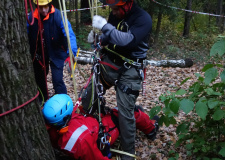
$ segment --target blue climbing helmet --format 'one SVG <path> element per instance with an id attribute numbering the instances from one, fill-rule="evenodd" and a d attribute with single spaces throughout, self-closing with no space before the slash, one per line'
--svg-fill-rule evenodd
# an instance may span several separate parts
<path id="1" fill-rule="evenodd" d="M 71 116 L 73 109 L 73 103 L 71 98 L 66 94 L 57 94 L 50 98 L 45 104 L 42 110 L 43 115 L 47 123 L 51 125 L 58 126 L 63 126 L 66 122 L 68 118 L 69 117 Z"/>

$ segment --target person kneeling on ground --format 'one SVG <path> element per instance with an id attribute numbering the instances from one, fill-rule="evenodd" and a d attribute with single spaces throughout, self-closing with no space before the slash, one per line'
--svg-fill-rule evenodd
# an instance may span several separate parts
<path id="1" fill-rule="evenodd" d="M 99 134 L 100 127 L 99 123 L 96 118 L 90 115 L 85 116 L 81 114 L 76 113 L 74 109 L 72 99 L 66 94 L 57 94 L 50 98 L 45 104 L 42 110 L 46 125 L 50 138 L 53 147 L 63 151 L 66 154 L 76 159 L 87 160 L 107 160 L 111 158 L 111 155 L 109 151 L 109 146 L 113 144 L 119 136 L 118 123 L 118 111 L 116 108 L 112 109 L 107 113 L 105 115 L 101 114 L 103 131 L 102 135 Z M 141 130 L 150 139 L 154 140 L 158 129 L 158 116 L 155 117 L 156 120 L 150 120 L 148 115 L 144 113 L 142 108 L 140 106 L 136 106 L 135 112 L 135 116 L 137 129 Z"/>

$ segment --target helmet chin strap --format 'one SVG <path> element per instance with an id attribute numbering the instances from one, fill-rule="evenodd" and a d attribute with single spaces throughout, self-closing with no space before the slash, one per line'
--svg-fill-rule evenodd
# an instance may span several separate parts
<path id="1" fill-rule="evenodd" d="M 71 119 L 71 115 L 68 115 L 63 118 L 66 118 L 65 124 L 61 127 L 60 128 L 57 132 L 60 134 L 63 134 L 67 132 L 69 127 L 67 124 L 68 124 L 68 123 Z"/>

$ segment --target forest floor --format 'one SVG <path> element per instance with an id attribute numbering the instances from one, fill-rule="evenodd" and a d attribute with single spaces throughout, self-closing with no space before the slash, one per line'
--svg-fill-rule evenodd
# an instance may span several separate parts
<path id="1" fill-rule="evenodd" d="M 202 68 L 199 64 L 195 64 L 189 68 L 166 68 L 150 66 L 147 66 L 146 79 L 146 95 L 143 96 L 141 92 L 137 100 L 136 104 L 142 106 L 147 114 L 155 106 L 160 104 L 158 99 L 160 95 L 168 91 L 172 92 L 176 91 L 181 88 L 185 89 L 189 87 L 192 83 L 196 81 L 195 73 L 200 73 Z M 137 130 L 136 141 L 136 155 L 138 156 L 138 160 L 149 160 L 153 159 L 160 160 L 166 160 L 171 157 L 175 157 L 176 154 L 179 154 L 179 160 L 184 160 L 188 159 L 185 148 L 182 146 L 175 148 L 175 143 L 178 139 L 176 133 L 176 125 L 167 126 L 161 126 L 158 132 L 157 137 L 154 141 L 148 140 L 144 134 Z M 78 94 L 83 86 L 87 83 L 87 79 L 89 78 L 92 66 L 90 65 L 80 65 L 80 64 L 76 66 L 75 75 L 76 86 Z M 66 84 L 68 92 L 74 103 L 76 102 L 75 98 L 73 82 L 71 77 L 66 68 L 65 67 L 64 74 L 64 80 Z M 106 98 L 106 106 L 112 107 L 116 107 L 116 101 L 114 88 L 113 87 L 107 91 L 104 97 Z M 51 97 L 54 93 L 51 81 L 51 77 L 49 74 L 48 79 L 48 86 L 50 90 Z M 182 112 L 180 112 L 176 120 L 179 121 L 188 117 Z M 181 86 L 180 85 L 183 80 L 187 78 L 187 77 L 191 77 L 186 83 Z M 118 146 L 113 146 L 116 150 Z M 114 156 L 113 159 L 117 159 Z"/>

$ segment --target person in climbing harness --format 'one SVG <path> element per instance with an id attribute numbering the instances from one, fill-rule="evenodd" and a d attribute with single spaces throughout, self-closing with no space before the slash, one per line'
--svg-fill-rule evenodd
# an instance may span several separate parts
<path id="1" fill-rule="evenodd" d="M 27 24 L 27 28 L 29 40 L 31 57 L 32 57 L 35 76 L 36 82 L 42 93 L 44 97 L 45 102 L 48 98 L 47 78 L 46 78 L 49 71 L 49 64 L 51 68 L 52 78 L 53 87 L 55 91 L 55 94 L 65 93 L 66 95 L 67 91 L 65 84 L 63 80 L 63 69 L 65 60 L 68 56 L 69 52 L 68 48 L 66 32 L 62 20 L 60 11 L 51 4 L 52 0 L 38 0 L 38 6 L 37 4 L 37 0 L 32 0 L 36 6 L 35 12 L 29 14 L 29 20 L 31 21 L 33 15 L 34 17 L 34 24 L 32 25 Z M 71 26 L 68 20 L 68 24 L 71 46 L 72 51 L 75 57 L 76 56 L 77 48 L 76 38 Z M 39 99 L 42 103 L 43 101 L 41 93 Z"/>
<path id="2" fill-rule="evenodd" d="M 57 94 L 50 98 L 45 104 L 42 110 L 43 116 L 45 120 L 48 133 L 53 147 L 76 159 L 85 160 L 107 160 L 111 158 L 112 154 L 110 151 L 110 148 L 119 136 L 118 119 L 118 112 L 117 108 L 108 110 L 108 113 L 102 114 L 102 121 L 104 129 L 104 133 L 99 133 L 99 123 L 96 118 L 91 115 L 85 115 L 76 113 L 76 109 L 73 105 L 71 98 L 66 94 Z M 148 134 L 152 132 L 155 128 L 155 122 L 149 119 L 149 116 L 143 112 L 142 106 L 135 106 L 135 115 L 137 129 L 141 130 L 144 134 Z"/>
<path id="3" fill-rule="evenodd" d="M 92 26 L 97 29 L 101 30 L 102 34 L 100 36 L 100 43 L 103 48 L 101 51 L 101 59 L 102 63 L 101 74 L 101 82 L 106 90 L 107 89 L 115 85 L 117 104 L 119 113 L 118 118 L 119 118 L 121 141 L 122 149 L 127 152 L 133 154 L 135 153 L 135 137 L 136 131 L 134 113 L 136 100 L 139 95 L 139 91 L 141 88 L 142 82 L 144 78 L 143 67 L 143 62 L 146 58 L 146 55 L 149 48 L 148 41 L 152 28 L 152 23 L 151 16 L 137 5 L 137 3 L 132 0 L 100 0 L 102 3 L 110 6 L 111 10 L 108 20 L 98 15 L 94 15 Z M 86 101 L 91 98 L 90 91 L 91 87 L 87 87 L 87 91 L 82 94 L 82 104 L 87 111 L 95 105 L 90 106 L 90 101 Z M 95 39 L 95 34 L 92 30 L 88 36 L 88 42 L 93 43 Z M 124 155 L 121 160 L 134 158 Z"/>

